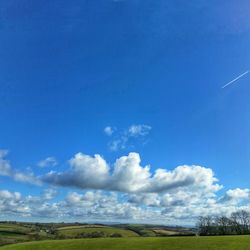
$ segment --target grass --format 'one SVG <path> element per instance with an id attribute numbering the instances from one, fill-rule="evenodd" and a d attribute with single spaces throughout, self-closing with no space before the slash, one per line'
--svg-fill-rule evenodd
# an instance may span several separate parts
<path id="1" fill-rule="evenodd" d="M 24 233 L 18 232 L 13 232 L 9 231 L 11 232 L 5 231 L 0 231 L 0 238 L 2 236 L 6 237 L 10 236 L 8 237 L 14 237 L 12 236 L 19 237 L 21 236 L 21 237 L 25 235 Z"/>
<path id="2" fill-rule="evenodd" d="M 19 244 L 0 247 L 0 250 L 65 250 L 63 249 L 72 250 L 143 250 L 212 250 L 250 250 L 250 236 L 216 236 L 214 237 L 172 237 L 168 238 L 160 237 L 153 237 L 145 238 L 141 237 L 127 238 L 120 238 L 112 239 L 114 238 L 91 239 L 68 240 L 54 241 L 46 241 L 23 243 Z"/>
<path id="3" fill-rule="evenodd" d="M 0 231 L 3 232 L 3 231 L 8 232 L 16 232 L 25 233 L 30 232 L 30 229 L 26 227 L 13 224 L 0 224 Z"/>
<path id="4" fill-rule="evenodd" d="M 0 223 L 0 246 L 8 244 L 20 243 L 21 242 L 31 241 L 36 239 L 36 237 L 39 237 L 41 239 L 49 239 L 48 235 L 46 233 L 40 232 L 32 232 L 32 228 L 30 227 L 20 225 L 12 223 L 13 224 L 5 223 Z"/>
<path id="5" fill-rule="evenodd" d="M 0 245 L 3 245 L 12 243 L 16 243 L 25 241 L 29 240 L 29 238 L 28 234 L 30 231 L 30 229 L 29 228 L 14 224 L 3 223 L 2 225 L 0 222 Z"/>
<path id="6" fill-rule="evenodd" d="M 108 227 L 104 225 L 88 224 L 87 225 L 73 226 L 69 226 L 59 227 L 56 229 L 61 230 L 69 229 L 84 228 L 99 228 Z"/>
<path id="7" fill-rule="evenodd" d="M 115 233 L 119 233 L 122 237 L 134 237 L 138 236 L 138 234 L 130 230 L 114 228 L 113 227 L 97 226 L 89 226 L 91 227 L 83 226 L 75 226 L 73 227 L 69 227 L 59 228 L 58 231 L 60 235 L 63 235 L 73 237 L 78 235 L 79 234 L 84 233 L 103 232 L 106 237 L 108 237 L 113 234 Z"/>

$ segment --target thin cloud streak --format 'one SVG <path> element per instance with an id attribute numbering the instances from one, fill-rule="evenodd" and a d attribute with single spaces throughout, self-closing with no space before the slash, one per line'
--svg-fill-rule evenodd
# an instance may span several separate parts
<path id="1" fill-rule="evenodd" d="M 250 72 L 248 69 L 247 71 L 243 73 L 234 79 L 223 86 L 222 89 L 230 85 L 231 84 L 232 84 L 238 80 L 242 77 Z"/>

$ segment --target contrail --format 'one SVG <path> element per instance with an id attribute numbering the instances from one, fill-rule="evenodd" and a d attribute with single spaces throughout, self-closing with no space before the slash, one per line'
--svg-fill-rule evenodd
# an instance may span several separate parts
<path id="1" fill-rule="evenodd" d="M 243 73 L 234 79 L 223 86 L 222 88 L 224 88 L 233 83 L 242 77 L 250 72 L 248 69 L 247 71 Z"/>

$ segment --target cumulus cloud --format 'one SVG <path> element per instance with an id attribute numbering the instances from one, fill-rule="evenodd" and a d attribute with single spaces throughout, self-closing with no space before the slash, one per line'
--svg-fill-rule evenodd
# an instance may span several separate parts
<path id="1" fill-rule="evenodd" d="M 105 221 L 115 220 L 118 219 L 119 221 L 124 220 L 132 220 L 145 219 L 150 218 L 149 213 L 152 217 L 152 212 L 145 210 L 136 205 L 129 202 L 125 199 L 117 194 L 113 192 L 89 191 L 81 194 L 74 192 L 68 193 L 67 197 L 66 195 L 64 206 L 71 209 L 66 209 L 67 215 L 72 217 L 79 218 L 84 218 L 88 217 L 90 219 Z"/>
<path id="2" fill-rule="evenodd" d="M 46 201 L 52 200 L 52 199 L 56 197 L 57 193 L 58 192 L 54 189 L 47 189 L 43 192 L 42 197 L 42 199 Z"/>
<path id="3" fill-rule="evenodd" d="M 0 218 L 10 218 L 18 216 L 18 218 L 27 217 L 44 217 L 46 218 L 54 216 L 58 216 L 60 213 L 58 209 L 54 209 L 59 207 L 59 203 L 49 203 L 55 196 L 55 191 L 49 190 L 45 190 L 41 196 L 32 196 L 30 195 L 26 196 L 22 196 L 22 194 L 18 192 L 11 192 L 7 190 L 0 190 Z"/>
<path id="4" fill-rule="evenodd" d="M 132 147 L 136 144 L 136 140 L 137 142 L 139 139 L 141 144 L 145 144 L 145 138 L 150 132 L 152 128 L 151 126 L 143 124 L 134 124 L 136 125 L 132 125 L 125 129 L 115 131 L 115 129 L 109 126 L 104 129 L 105 134 L 106 134 L 111 137 L 112 137 L 112 139 L 108 144 L 110 150 L 112 151 L 116 151 L 121 150 Z"/>
<path id="5" fill-rule="evenodd" d="M 211 169 L 199 166 L 180 166 L 172 170 L 161 169 L 157 169 L 154 173 L 150 171 L 150 166 L 141 167 L 141 160 L 138 153 L 130 153 L 126 156 L 123 156 L 116 160 L 113 166 L 113 172 L 105 160 L 99 154 L 92 157 L 79 152 L 69 161 L 70 165 L 70 169 L 65 172 L 58 172 L 52 171 L 42 177 L 42 181 L 53 185 L 75 187 L 83 189 L 99 189 L 111 191 L 142 193 L 152 193 L 167 192 L 173 189 L 184 189 L 187 187 L 195 189 L 201 189 L 207 193 L 212 193 L 217 191 L 222 187 L 217 182 L 213 172 Z"/>
<path id="6" fill-rule="evenodd" d="M 106 162 L 101 156 L 97 154 L 92 157 L 81 153 L 77 153 L 69 162 L 71 168 L 65 172 L 59 172 L 51 171 L 46 175 L 42 177 L 42 181 L 52 184 L 62 186 L 76 187 L 80 188 L 105 189 L 108 179 L 109 168 Z"/>
<path id="7" fill-rule="evenodd" d="M 243 189 L 238 188 L 234 189 L 227 190 L 224 196 L 222 197 L 220 201 L 223 202 L 228 202 L 237 203 L 243 200 L 248 200 L 250 197 L 250 190 L 248 189 Z"/>
<path id="8" fill-rule="evenodd" d="M 23 215 L 27 213 L 29 210 L 28 206 L 26 204 L 25 205 L 21 199 L 21 194 L 18 192 L 10 192 L 7 190 L 0 190 L 0 210 L 2 214 L 10 214 L 14 213 L 15 214 L 19 214 Z"/>
<path id="9" fill-rule="evenodd" d="M 159 195 L 155 193 L 146 193 L 142 194 L 133 194 L 128 197 L 128 202 L 135 204 L 139 205 L 137 206 L 143 205 L 153 207 L 159 207 L 161 203 L 161 199 Z"/>
<path id="10" fill-rule="evenodd" d="M 47 157 L 47 158 L 42 160 L 37 163 L 38 167 L 44 168 L 47 167 L 53 167 L 57 165 L 58 163 L 55 157 Z"/>
<path id="11" fill-rule="evenodd" d="M 199 215 L 228 215 L 238 209 L 243 209 L 250 211 L 249 199 L 250 195 L 250 190 L 238 188 L 227 190 L 221 198 L 216 192 L 222 188 L 214 174 L 212 169 L 200 166 L 192 165 L 179 166 L 173 169 L 152 169 L 149 165 L 143 166 L 139 154 L 133 152 L 119 158 L 112 164 L 108 164 L 102 156 L 97 154 L 93 156 L 78 153 L 69 160 L 69 168 L 63 172 L 52 171 L 42 176 L 37 177 L 30 173 L 23 173 L 12 168 L 10 162 L 6 159 L 7 151 L 0 151 L 0 175 L 10 177 L 17 181 L 35 184 L 47 183 L 54 188 L 45 189 L 40 196 L 24 196 L 18 192 L 11 192 L 7 190 L 0 190 L 0 217 L 5 219 L 21 217 L 40 218 L 51 220 L 64 220 L 111 221 L 109 220 L 158 223 L 194 223 Z M 55 187 L 75 187 L 82 191 L 69 191 L 64 198 L 54 199 L 58 193 Z"/>
<path id="12" fill-rule="evenodd" d="M 140 166 L 140 158 L 139 154 L 135 153 L 131 153 L 127 156 L 123 156 L 116 160 L 115 164 L 114 165 L 114 170 L 112 175 L 110 178 L 111 182 L 110 183 L 110 187 L 111 189 L 120 191 L 125 192 L 132 192 L 147 191 L 150 180 L 150 170 L 149 166 L 144 167 Z"/>
<path id="13" fill-rule="evenodd" d="M 0 190 L 0 218 L 16 218 L 29 217 L 34 219 L 39 218 L 52 221 L 58 220 L 59 221 L 97 221 L 103 222 L 108 221 L 151 223 L 159 223 L 163 224 L 170 223 L 184 224 L 191 223 L 195 223 L 196 219 L 201 215 L 222 215 L 229 214 L 239 209 L 250 211 L 250 205 L 244 205 L 234 206 L 236 205 L 222 203 L 213 198 L 201 197 L 197 199 L 191 196 L 191 199 L 188 199 L 192 193 L 179 192 L 176 196 L 174 192 L 167 194 L 139 194 L 123 195 L 115 192 L 91 191 L 87 191 L 82 193 L 74 192 L 69 192 L 65 197 L 60 200 L 54 201 L 43 196 L 46 191 L 40 196 L 23 196 L 18 192 L 11 192 L 7 190 Z"/>
<path id="14" fill-rule="evenodd" d="M 52 202 L 45 199 L 43 195 L 39 196 L 23 196 L 17 192 L 12 192 L 5 190 L 0 190 L 0 218 L 9 218 L 18 216 L 18 218 L 26 217 L 35 218 L 41 218 L 54 221 L 57 219 L 60 220 L 69 220 L 73 221 L 77 219 L 88 221 L 95 220 L 105 221 L 116 220 L 122 220 L 144 218 L 149 218 L 148 212 L 126 201 L 120 201 L 117 195 L 113 193 L 105 193 L 97 191 L 95 192 L 89 191 L 82 194 L 74 192 L 68 193 L 64 199 L 56 202 Z"/>
<path id="15" fill-rule="evenodd" d="M 9 161 L 4 158 L 7 156 L 8 152 L 7 150 L 0 150 L 0 176 L 6 176 L 11 178 L 15 180 L 15 181 L 32 184 L 39 185 L 42 183 L 34 176 L 32 172 L 30 172 L 24 173 L 12 168 L 12 167 Z"/>
<path id="16" fill-rule="evenodd" d="M 165 190 L 183 188 L 189 186 L 196 189 L 202 188 L 201 189 L 208 193 L 212 192 L 216 192 L 223 187 L 216 183 L 218 181 L 215 177 L 212 169 L 194 165 L 191 166 L 185 165 L 183 166 L 179 166 L 174 169 L 175 170 L 169 171 L 165 169 L 157 169 L 155 174 L 151 182 L 151 187 L 150 189 L 154 192 L 162 192 Z"/>

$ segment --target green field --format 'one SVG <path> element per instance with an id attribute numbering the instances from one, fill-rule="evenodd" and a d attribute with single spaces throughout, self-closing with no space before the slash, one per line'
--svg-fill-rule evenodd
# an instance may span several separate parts
<path id="1" fill-rule="evenodd" d="M 165 236 L 174 235 L 178 235 L 190 233 L 195 234 L 189 230 L 191 229 L 179 228 L 170 228 L 162 226 L 152 225 L 122 224 L 114 225 L 87 224 L 69 223 L 70 224 L 60 223 L 35 223 L 17 222 L 19 223 L 11 222 L 2 222 L 0 225 L 0 246 L 11 244 L 34 241 L 49 240 L 77 239 L 96 238 L 111 238 L 146 237 Z"/>
<path id="2" fill-rule="evenodd" d="M 0 250 L 70 250 L 250 250 L 250 236 L 216 236 L 214 237 L 155 237 L 145 238 L 141 237 L 127 238 L 119 238 L 85 239 L 63 240 L 44 241 L 36 242 L 23 243 L 19 244 L 0 247 Z"/>
<path id="3" fill-rule="evenodd" d="M 99 232 L 103 232 L 104 236 L 105 237 L 109 237 L 114 234 L 120 234 L 122 238 L 123 237 L 134 237 L 139 236 L 138 234 L 130 230 L 116 228 L 105 226 L 73 226 L 69 227 L 66 227 L 58 228 L 58 233 L 61 235 L 72 237 L 74 237 L 82 233 L 88 233 Z"/>
<path id="4" fill-rule="evenodd" d="M 7 224 L 0 224 L 0 231 L 3 232 L 3 231 L 5 232 L 9 231 L 10 232 L 16 232 L 25 233 L 30 232 L 30 229 L 26 227 L 18 225 L 13 224 L 9 224 L 5 223 Z"/>
<path id="5" fill-rule="evenodd" d="M 22 226 L 13 224 L 9 224 L 5 223 L 6 224 L 0 224 L 0 245 L 1 245 L 20 242 L 26 241 L 30 240 L 29 239 L 28 233 L 30 233 L 30 229 Z"/>

